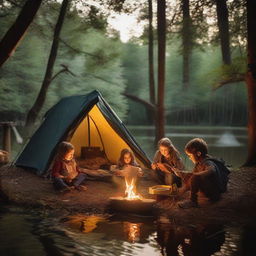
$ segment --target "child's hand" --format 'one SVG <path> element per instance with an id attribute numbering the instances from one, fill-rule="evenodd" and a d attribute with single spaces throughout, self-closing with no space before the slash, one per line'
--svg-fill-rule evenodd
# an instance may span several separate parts
<path id="1" fill-rule="evenodd" d="M 160 163 L 158 163 L 157 166 L 161 171 L 169 173 L 169 172 L 165 166 L 164 164 Z"/>
<path id="2" fill-rule="evenodd" d="M 151 166 L 151 167 L 154 171 L 157 167 L 157 164 L 156 163 L 152 163 Z"/>

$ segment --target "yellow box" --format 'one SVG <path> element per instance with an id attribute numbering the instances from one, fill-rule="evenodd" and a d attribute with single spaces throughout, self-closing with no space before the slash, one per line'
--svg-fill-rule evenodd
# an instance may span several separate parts
<path id="1" fill-rule="evenodd" d="M 149 187 L 149 194 L 164 195 L 171 195 L 173 191 L 173 187 L 169 185 L 156 185 L 152 187 Z"/>

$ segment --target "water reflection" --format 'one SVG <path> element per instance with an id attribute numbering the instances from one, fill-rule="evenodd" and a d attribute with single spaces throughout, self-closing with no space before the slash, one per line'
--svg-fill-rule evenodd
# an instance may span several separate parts
<path id="1" fill-rule="evenodd" d="M 217 225 L 210 223 L 194 226 L 195 225 L 182 226 L 163 218 L 158 221 L 152 218 L 132 215 L 96 216 L 92 216 L 74 215 L 68 218 L 61 219 L 50 218 L 36 212 L 28 212 L 24 210 L 15 208 L 0 208 L 0 255 L 11 255 L 16 256 L 25 255 L 46 255 L 103 256 L 160 256 L 173 256 L 177 255 L 192 256 L 234 256 L 238 255 L 249 256 L 256 255 L 256 224 L 243 227 Z"/>
<path id="2" fill-rule="evenodd" d="M 124 222 L 123 224 L 124 230 L 124 234 L 125 234 L 128 241 L 133 243 L 135 242 L 139 242 L 140 240 L 141 233 L 142 223 L 138 223 Z"/>
<path id="3" fill-rule="evenodd" d="M 212 255 L 216 252 L 220 251 L 221 247 L 225 241 L 225 233 L 223 225 L 194 226 L 186 227 L 181 226 L 169 225 L 163 224 L 165 225 L 157 225 L 157 233 L 156 240 L 160 246 L 162 255 L 171 256 L 179 255 L 190 256 L 208 256 Z"/>
<path id="4" fill-rule="evenodd" d="M 62 225 L 73 232 L 92 233 L 107 233 L 107 238 L 110 240 L 121 240 L 133 243 L 148 243 L 148 237 L 155 231 L 154 226 L 154 221 L 153 217 L 146 217 L 134 215 L 124 215 L 100 216 L 93 215 L 89 216 L 85 216 L 81 215 L 75 216 L 68 217 Z"/>
<path id="5" fill-rule="evenodd" d="M 73 215 L 75 216 L 70 216 L 65 220 L 65 224 L 70 227 L 72 227 L 79 230 L 84 233 L 88 233 L 93 231 L 93 230 L 97 228 L 98 224 L 98 223 L 102 222 L 107 221 L 107 218 L 104 216 L 88 215 L 90 216 L 82 215 Z"/>

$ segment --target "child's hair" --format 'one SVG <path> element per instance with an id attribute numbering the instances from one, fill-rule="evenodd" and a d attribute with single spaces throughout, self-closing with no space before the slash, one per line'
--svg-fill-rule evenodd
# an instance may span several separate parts
<path id="1" fill-rule="evenodd" d="M 159 140 L 158 143 L 158 148 L 160 148 L 160 146 L 164 146 L 164 147 L 168 148 L 170 154 L 173 152 L 177 152 L 175 153 L 179 154 L 179 152 L 174 146 L 169 138 L 163 138 Z"/>
<path id="2" fill-rule="evenodd" d="M 64 141 L 62 141 L 59 145 L 58 147 L 57 158 L 62 159 L 63 159 L 68 152 L 74 149 L 74 147 L 71 143 Z"/>
<path id="3" fill-rule="evenodd" d="M 137 166 L 138 166 L 137 162 L 136 162 L 134 154 L 130 149 L 126 148 L 124 149 L 122 149 L 120 155 L 117 165 L 119 169 L 120 168 L 124 167 L 125 164 L 124 159 L 124 155 L 126 154 L 130 154 L 131 158 L 131 160 L 130 165 Z"/>
<path id="4" fill-rule="evenodd" d="M 207 144 L 203 139 L 199 138 L 194 138 L 187 143 L 185 147 L 185 151 L 194 155 L 196 155 L 196 152 L 201 152 L 201 156 L 204 157 L 208 154 L 208 148 Z"/>

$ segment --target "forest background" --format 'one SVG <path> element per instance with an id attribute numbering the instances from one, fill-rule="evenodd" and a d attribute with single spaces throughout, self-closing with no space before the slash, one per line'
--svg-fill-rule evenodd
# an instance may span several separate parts
<path id="1" fill-rule="evenodd" d="M 0 68 L 0 121 L 15 121 L 24 124 L 38 94 L 45 75 L 45 71 L 61 9 L 65 1 L 67 6 L 58 41 L 56 61 L 54 65 L 51 79 L 42 108 L 38 112 L 34 123 L 38 123 L 46 111 L 62 97 L 77 94 L 85 94 L 95 89 L 99 90 L 107 101 L 127 125 L 154 125 L 155 117 L 152 111 L 152 105 L 159 104 L 157 78 L 159 68 L 159 24 L 162 18 L 166 30 L 162 34 L 166 35 L 165 68 L 165 86 L 163 98 L 164 106 L 165 125 L 246 126 L 248 121 L 247 108 L 247 92 L 244 79 L 247 67 L 246 0 L 185 0 L 153 1 L 149 0 L 133 1 L 123 1 L 107 0 L 91 1 L 67 0 L 61 1 L 43 0 L 36 16 L 28 30 L 9 60 Z M 0 0 L 0 32 L 1 38 L 15 21 L 26 1 Z M 159 15 L 159 8 L 163 4 L 166 17 Z M 122 30 L 127 26 L 127 32 Z"/>

